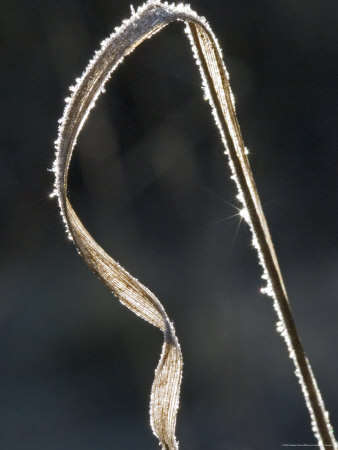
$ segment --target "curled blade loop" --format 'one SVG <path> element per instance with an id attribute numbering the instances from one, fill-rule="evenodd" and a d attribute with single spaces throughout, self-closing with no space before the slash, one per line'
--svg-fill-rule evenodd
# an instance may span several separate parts
<path id="1" fill-rule="evenodd" d="M 51 196 L 56 196 L 69 238 L 74 241 L 78 251 L 90 268 L 119 299 L 122 303 L 139 316 L 161 330 L 165 336 L 162 351 L 152 388 L 150 407 L 151 426 L 163 449 L 178 450 L 175 432 L 183 365 L 181 352 L 174 328 L 162 305 L 156 296 L 131 275 L 102 249 L 88 232 L 73 209 L 67 195 L 68 170 L 77 138 L 90 112 L 112 73 L 137 46 L 172 22 L 178 20 L 186 23 L 186 31 L 191 42 L 196 61 L 200 69 L 206 97 L 209 101 L 228 156 L 233 178 L 238 188 L 238 197 L 243 206 L 243 216 L 249 224 L 263 273 L 263 277 L 267 282 L 266 291 L 272 298 L 290 355 L 293 360 L 310 415 L 315 435 L 322 450 L 328 445 L 337 450 L 332 428 L 309 363 L 305 357 L 293 320 L 286 292 L 269 232 L 252 175 L 235 112 L 234 101 L 219 45 L 207 21 L 192 10 L 188 5 L 149 0 L 136 10 L 132 9 L 132 16 L 103 41 L 82 75 L 70 89 L 72 93 L 66 101 L 66 106 L 59 127 L 59 134 L 55 143 L 56 153 L 53 169 L 55 176 L 54 190 Z"/>

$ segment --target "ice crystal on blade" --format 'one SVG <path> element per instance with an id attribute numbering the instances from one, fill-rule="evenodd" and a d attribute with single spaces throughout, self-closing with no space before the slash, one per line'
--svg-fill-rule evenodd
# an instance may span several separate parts
<path id="1" fill-rule="evenodd" d="M 227 155 L 231 174 L 238 191 L 237 198 L 241 205 L 240 215 L 248 224 L 252 234 L 252 244 L 257 251 L 259 263 L 263 270 L 262 278 L 267 282 L 261 291 L 272 297 L 278 320 L 276 328 L 285 341 L 310 414 L 312 428 L 322 450 L 328 445 L 337 450 L 332 427 L 310 365 L 305 357 L 293 320 L 287 296 L 266 221 L 264 216 L 247 157 L 248 152 L 243 142 L 235 111 L 234 97 L 229 84 L 229 76 L 224 65 L 220 47 L 207 21 L 191 9 L 189 5 L 149 0 L 136 9 L 131 5 L 131 17 L 123 21 L 110 36 L 104 39 L 83 73 L 69 89 L 71 95 L 64 100 L 66 104 L 63 116 L 59 121 L 59 134 L 55 142 L 56 154 L 52 170 L 55 176 L 54 188 L 51 197 L 57 197 L 61 213 L 69 238 L 73 240 L 77 250 L 90 268 L 116 296 L 120 301 L 137 315 L 161 330 L 165 337 L 151 392 L 150 411 L 150 420 L 153 432 L 157 437 L 163 450 L 178 450 L 175 432 L 183 365 L 181 352 L 174 328 L 162 305 L 153 293 L 133 277 L 101 248 L 86 229 L 75 212 L 67 196 L 68 171 L 73 151 L 79 134 L 98 98 L 105 90 L 105 85 L 111 75 L 131 52 L 146 39 L 150 38 L 170 23 L 177 20 L 185 22 L 194 57 L 201 74 L 204 97 L 209 103 Z"/>

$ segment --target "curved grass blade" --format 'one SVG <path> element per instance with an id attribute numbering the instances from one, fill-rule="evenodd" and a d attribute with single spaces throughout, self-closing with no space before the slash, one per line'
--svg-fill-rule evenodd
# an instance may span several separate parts
<path id="1" fill-rule="evenodd" d="M 152 389 L 150 406 L 151 426 L 163 449 L 178 450 L 175 432 L 182 372 L 182 356 L 173 326 L 160 302 L 151 292 L 132 276 L 102 249 L 88 232 L 74 211 L 67 196 L 68 171 L 73 150 L 82 127 L 111 74 L 138 45 L 171 22 L 177 20 L 186 22 L 187 30 L 202 77 L 206 94 L 208 98 L 228 156 L 233 178 L 238 188 L 238 197 L 243 206 L 242 214 L 248 223 L 252 233 L 254 245 L 258 252 L 259 261 L 263 269 L 263 278 L 268 282 L 264 291 L 273 298 L 279 320 L 278 327 L 289 349 L 311 418 L 313 429 L 321 450 L 326 446 L 337 447 L 330 422 L 310 366 L 305 356 L 293 319 L 279 267 L 248 161 L 236 116 L 233 98 L 229 84 L 228 77 L 217 41 L 205 19 L 200 17 L 186 5 L 169 4 L 150 0 L 143 5 L 111 35 L 101 43 L 101 49 L 97 51 L 82 76 L 71 89 L 72 95 L 66 100 L 67 104 L 59 128 L 59 135 L 56 143 L 56 156 L 53 168 L 55 179 L 53 196 L 57 196 L 62 216 L 69 236 L 74 242 L 78 251 L 90 268 L 119 299 L 122 303 L 142 318 L 160 329 L 164 335 L 164 342 Z"/>

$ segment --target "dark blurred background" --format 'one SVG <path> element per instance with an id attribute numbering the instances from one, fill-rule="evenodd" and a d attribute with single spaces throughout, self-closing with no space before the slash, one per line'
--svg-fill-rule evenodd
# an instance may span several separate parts
<path id="1" fill-rule="evenodd" d="M 137 49 L 114 74 L 79 138 L 71 169 L 70 197 L 76 210 L 98 242 L 161 299 L 176 327 L 185 361 L 181 403 L 177 430 L 182 449 L 273 450 L 285 444 L 315 444 L 304 403 L 285 346 L 275 330 L 276 319 L 270 299 L 260 294 L 261 276 L 246 225 L 239 220 L 235 189 L 208 103 L 202 100 L 199 75 L 181 24 L 173 24 Z M 148 407 L 150 389 L 162 344 L 161 333 L 126 310 L 90 272 L 66 237 L 55 200 L 49 199 L 53 180 L 48 170 L 52 165 L 57 127 L 71 83 L 80 75 L 99 44 L 130 12 L 128 2 L 121 0 L 0 0 L 1 98 L 0 208 L 1 212 L 0 391 L 0 448 L 4 450 L 121 450 L 158 448 L 149 426 Z M 239 119 L 288 290 L 297 324 L 335 427 L 338 431 L 338 400 L 337 207 L 338 3 L 332 0 L 226 0 L 192 1 L 191 6 L 208 19 L 222 46 L 234 91 Z"/>

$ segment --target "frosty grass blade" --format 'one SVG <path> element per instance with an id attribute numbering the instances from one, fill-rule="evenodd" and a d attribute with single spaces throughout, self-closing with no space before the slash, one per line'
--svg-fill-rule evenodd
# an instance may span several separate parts
<path id="1" fill-rule="evenodd" d="M 103 250 L 88 232 L 74 211 L 67 196 L 68 169 L 77 138 L 82 128 L 111 74 L 138 45 L 174 20 L 184 21 L 196 61 L 200 69 L 205 95 L 209 102 L 225 148 L 232 174 L 238 190 L 238 198 L 242 205 L 242 213 L 252 232 L 253 244 L 256 249 L 266 285 L 262 290 L 272 298 L 278 318 L 277 328 L 287 345 L 310 414 L 313 430 L 321 450 L 328 446 L 337 450 L 337 446 L 325 407 L 310 366 L 304 354 L 292 316 L 286 292 L 269 232 L 252 175 L 235 112 L 234 102 L 220 48 L 210 27 L 204 18 L 199 16 L 187 5 L 150 0 L 135 10 L 131 7 L 132 15 L 106 39 L 102 43 L 82 75 L 70 89 L 72 95 L 67 99 L 63 116 L 59 123 L 59 134 L 55 143 L 56 153 L 53 169 L 55 176 L 53 196 L 57 197 L 68 235 L 89 267 L 118 298 L 126 306 L 136 314 L 161 330 L 164 335 L 164 341 L 151 392 L 150 411 L 151 426 L 163 449 L 172 450 L 178 449 L 175 432 L 183 365 L 181 352 L 174 328 L 159 300 Z"/>

